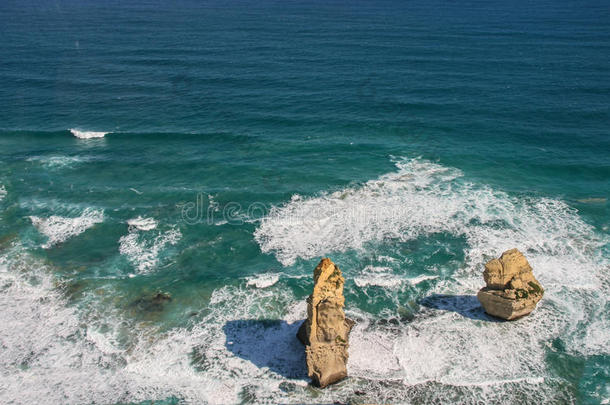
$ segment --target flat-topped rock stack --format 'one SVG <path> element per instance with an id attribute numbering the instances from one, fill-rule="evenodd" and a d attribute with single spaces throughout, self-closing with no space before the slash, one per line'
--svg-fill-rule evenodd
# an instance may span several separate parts
<path id="1" fill-rule="evenodd" d="M 314 286 L 313 293 L 307 298 L 307 318 L 301 326 L 297 334 L 298 338 L 306 347 L 306 359 L 309 376 L 315 385 L 323 387 L 347 377 L 348 343 L 349 334 L 354 322 L 346 318 L 344 312 L 344 304 L 343 287 L 345 281 L 339 268 L 329 258 L 323 258 L 314 271 Z"/>
<path id="2" fill-rule="evenodd" d="M 530 264 L 521 252 L 516 249 L 505 251 L 499 259 L 492 259 L 485 265 L 484 278 L 487 285 L 478 292 L 477 297 L 486 312 L 490 315 L 507 320 L 513 320 L 529 314 L 533 311 L 544 294 L 544 290 L 533 274 Z"/>

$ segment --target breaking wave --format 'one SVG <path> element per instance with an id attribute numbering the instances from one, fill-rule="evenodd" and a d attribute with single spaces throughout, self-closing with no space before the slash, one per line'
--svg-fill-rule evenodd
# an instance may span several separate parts
<path id="1" fill-rule="evenodd" d="M 104 136 L 109 133 L 107 132 L 85 131 L 76 129 L 70 129 L 70 132 L 76 137 L 81 139 L 100 138 L 104 137 Z"/>
<path id="2" fill-rule="evenodd" d="M 368 379 L 374 369 L 380 379 L 395 378 L 409 385 L 428 383 L 477 386 L 480 391 L 488 384 L 525 385 L 532 383 L 545 389 L 556 384 L 545 360 L 552 342 L 560 340 L 568 352 L 578 355 L 610 354 L 609 303 L 605 291 L 609 283 L 610 263 L 602 251 L 609 241 L 582 219 L 575 210 L 562 201 L 548 198 L 516 197 L 489 187 L 465 181 L 460 171 L 420 159 L 396 161 L 397 170 L 362 185 L 310 198 L 295 197 L 285 205 L 272 209 L 254 234 L 263 252 L 273 253 L 282 264 L 291 265 L 298 259 L 310 259 L 351 250 L 365 251 L 370 243 L 383 244 L 402 243 L 441 234 L 448 234 L 465 239 L 464 261 L 451 276 L 437 281 L 427 295 L 440 301 L 422 309 L 399 330 L 385 331 L 372 329 L 364 324 L 356 326 L 350 344 L 350 373 Z M 484 262 L 515 246 L 525 253 L 547 292 L 538 309 L 526 319 L 510 324 L 494 322 L 482 312 L 474 296 L 482 284 L 481 272 Z M 403 281 L 415 284 L 435 276 L 420 276 L 411 279 L 391 273 L 388 268 L 366 268 L 354 277 L 356 287 L 381 286 L 383 294 L 394 295 L 393 289 Z M 450 305 L 440 299 L 445 293 L 454 298 Z"/>
<path id="3" fill-rule="evenodd" d="M 157 228 L 157 221 L 152 218 L 144 218 L 138 215 L 138 217 L 128 220 L 127 223 L 130 229 L 132 229 L 144 231 L 148 231 Z"/>
<path id="4" fill-rule="evenodd" d="M 271 287 L 279 281 L 280 275 L 281 274 L 266 273 L 249 278 L 247 282 L 247 286 L 250 286 L 258 288 L 264 288 Z"/>
<path id="5" fill-rule="evenodd" d="M 400 290 L 394 282 L 414 288 L 430 284 L 427 300 L 409 321 L 387 322 L 347 301 L 347 315 L 357 321 L 350 338 L 349 380 L 321 391 L 308 386 L 302 348 L 295 335 L 306 314 L 306 302 L 287 287 L 300 277 L 279 272 L 249 277 L 214 290 L 205 309 L 189 327 L 178 327 L 165 332 L 130 327 L 119 314 L 97 314 L 86 319 L 63 299 L 44 264 L 22 253 L 16 257 L 0 256 L 0 304 L 3 308 L 0 336 L 4 347 L 0 354 L 5 389 L 1 394 L 8 403 L 32 403 L 40 398 L 63 403 L 113 403 L 176 398 L 187 403 L 290 403 L 329 402 L 424 403 L 445 402 L 455 399 L 462 403 L 576 403 L 572 387 L 560 379 L 547 359 L 558 343 L 569 353 L 587 356 L 610 353 L 607 302 L 609 260 L 601 252 L 608 241 L 580 218 L 577 212 L 561 201 L 542 198 L 519 198 L 465 181 L 458 170 L 419 160 L 398 160 L 397 171 L 359 186 L 310 198 L 296 198 L 271 212 L 254 233 L 264 251 L 274 253 L 283 264 L 352 249 L 366 250 L 369 242 L 388 243 L 416 240 L 438 233 L 457 235 L 465 240 L 463 264 L 451 275 L 440 277 L 432 267 L 423 274 L 409 276 L 395 271 L 402 264 L 400 256 L 388 251 L 376 258 L 383 264 L 362 268 L 354 278 L 354 288 L 396 297 Z M 483 262 L 514 246 L 524 251 L 547 292 L 535 313 L 513 323 L 494 322 L 482 312 L 473 294 L 480 288 Z M 181 238 L 178 229 L 157 229 L 155 220 L 139 217 L 128 221 L 129 232 L 120 239 L 120 250 L 141 273 L 158 265 L 161 250 Z M 381 210 L 374 215 L 365 212 L 367 223 L 339 213 L 368 207 Z M 129 345 L 116 344 L 122 332 L 133 335 Z M 591 395 L 604 401 L 608 394 L 601 389 Z M 104 329 L 90 319 L 103 319 Z M 352 270 L 340 263 L 347 277 Z"/>
<path id="6" fill-rule="evenodd" d="M 77 217 L 65 217 L 53 215 L 47 218 L 35 216 L 30 216 L 31 221 L 38 231 L 47 237 L 47 242 L 41 246 L 46 249 L 63 242 L 70 238 L 82 233 L 96 224 L 103 222 L 104 216 L 103 210 L 97 210 L 88 208 L 83 211 L 81 215 Z"/>
<path id="7" fill-rule="evenodd" d="M 177 328 L 165 333 L 131 327 L 115 313 L 91 315 L 88 322 L 65 302 L 43 265 L 27 257 L 20 257 L 12 264 L 0 264 L 0 303 L 4 308 L 0 332 L 5 348 L 0 354 L 5 386 L 2 398 L 10 403 L 31 403 L 43 397 L 50 402 L 73 403 L 93 402 L 100 403 L 135 402 L 173 397 L 187 403 L 219 404 L 245 402 L 298 403 L 311 402 L 312 395 L 319 402 L 354 400 L 401 403 L 409 399 L 433 401 L 447 400 L 458 391 L 463 402 L 490 401 L 508 404 L 523 399 L 542 403 L 571 398 L 564 388 L 544 385 L 536 378 L 490 380 L 489 375 L 477 383 L 456 386 L 446 383 L 469 372 L 458 368 L 454 360 L 466 357 L 457 353 L 442 353 L 443 334 L 435 341 L 430 341 L 432 335 L 418 344 L 436 344 L 432 354 L 444 354 L 429 365 L 415 361 L 430 360 L 410 358 L 401 351 L 401 341 L 412 332 L 396 337 L 396 332 L 372 327 L 356 310 L 348 313 L 359 322 L 351 337 L 349 372 L 352 377 L 342 384 L 320 391 L 308 387 L 302 345 L 294 336 L 306 312 L 305 301 L 297 299 L 285 288 L 276 284 L 269 288 L 256 289 L 226 286 L 215 290 L 209 302 L 209 312 L 191 328 Z M 117 336 L 126 328 L 133 336 L 133 342 L 126 347 L 117 343 Z M 438 377 L 448 382 L 431 382 L 444 367 L 449 367 L 450 375 Z M 465 332 L 454 328 L 449 332 L 458 333 L 458 337 Z M 429 350 L 430 346 L 418 347 L 418 352 Z M 478 363 L 468 365 L 477 373 Z M 505 337 L 493 331 L 492 338 Z M 496 357 L 510 356 L 497 351 Z M 104 320 L 102 329 L 95 323 Z M 520 356 L 508 366 L 519 363 Z M 24 331 L 18 337 L 13 330 Z M 19 268 L 29 269 L 26 275 Z M 402 350 L 413 349 L 407 344 Z M 439 319 L 439 325 L 448 319 Z"/>
<path id="8" fill-rule="evenodd" d="M 158 232 L 153 236 L 147 232 L 157 228 L 157 222 L 151 218 L 146 218 L 138 217 L 128 221 L 129 228 L 129 234 L 122 236 L 119 240 L 119 250 L 120 254 L 125 255 L 130 263 L 136 268 L 139 274 L 144 274 L 156 267 L 159 263 L 161 251 L 168 245 L 176 245 L 182 236 L 181 232 L 175 228 L 171 228 L 164 232 Z"/>

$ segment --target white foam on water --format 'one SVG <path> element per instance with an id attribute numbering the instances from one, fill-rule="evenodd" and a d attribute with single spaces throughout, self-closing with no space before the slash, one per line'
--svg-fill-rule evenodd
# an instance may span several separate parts
<path id="1" fill-rule="evenodd" d="M 436 284 L 431 294 L 464 295 L 455 309 L 429 308 L 420 313 L 398 333 L 394 329 L 379 339 L 388 348 L 384 355 L 394 359 L 383 362 L 388 364 L 387 375 L 394 375 L 396 362 L 401 366 L 402 379 L 407 385 L 431 382 L 454 385 L 465 384 L 481 387 L 491 382 L 536 381 L 547 376 L 544 345 L 556 338 L 566 341 L 567 351 L 579 355 L 608 353 L 610 334 L 606 294 L 602 285 L 608 285 L 608 258 L 603 256 L 602 247 L 608 243 L 608 237 L 596 233 L 593 227 L 582 220 L 576 211 L 563 201 L 546 198 L 514 197 L 486 186 L 467 182 L 460 171 L 420 159 L 396 161 L 397 172 L 384 175 L 361 186 L 309 198 L 294 198 L 283 206 L 273 208 L 254 233 L 263 252 L 273 253 L 283 265 L 293 264 L 297 258 L 309 259 L 354 249 L 364 251 L 366 243 L 398 243 L 442 233 L 462 238 L 466 241 L 465 262 L 452 277 Z M 482 273 L 484 262 L 515 246 L 525 253 L 546 291 L 539 308 L 529 317 L 512 323 L 490 322 L 484 315 L 474 297 L 478 289 L 483 286 Z M 353 341 L 359 352 L 350 361 L 352 374 L 366 378 L 371 368 L 384 375 L 376 359 L 377 347 L 369 342 L 368 331 L 355 328 Z M 356 285 L 363 286 L 375 283 L 375 277 L 360 279 L 356 276 Z M 378 283 L 390 289 L 395 285 L 382 277 Z M 431 276 L 419 276 L 409 281 L 416 284 Z"/>
<path id="2" fill-rule="evenodd" d="M 377 256 L 377 260 L 382 261 L 380 262 L 395 263 L 399 260 L 393 257 L 384 255 L 379 255 L 381 256 Z"/>
<path id="3" fill-rule="evenodd" d="M 306 303 L 278 282 L 260 288 L 249 279 L 214 290 L 202 319 L 187 328 L 176 328 L 164 333 L 150 329 L 124 328 L 132 334 L 130 347 L 120 346 L 112 332 L 126 322 L 117 314 L 97 314 L 86 319 L 58 295 L 42 264 L 22 257 L 0 265 L 0 340 L 4 346 L 0 354 L 3 379 L 0 394 L 4 403 L 37 403 L 42 398 L 51 403 L 103 403 L 134 402 L 175 396 L 187 403 L 312 403 L 348 402 L 355 389 L 365 392 L 366 403 L 437 403 L 457 400 L 464 403 L 575 402 L 571 390 L 556 384 L 544 361 L 549 341 L 562 338 L 569 353 L 584 355 L 607 353 L 608 327 L 607 298 L 608 262 L 599 249 L 606 242 L 565 203 L 548 199 L 517 199 L 485 187 L 464 183 L 457 171 L 422 161 L 400 161 L 398 172 L 358 187 L 345 190 L 338 197 L 296 198 L 261 222 L 256 238 L 285 262 L 329 254 L 326 243 L 338 252 L 362 247 L 366 241 L 407 240 L 443 231 L 466 239 L 465 264 L 454 274 L 435 283 L 432 294 L 458 295 L 455 305 L 423 307 L 411 322 L 381 326 L 374 317 L 347 304 L 348 315 L 358 321 L 350 337 L 349 380 L 322 391 L 306 387 L 303 347 L 294 336 L 306 314 Z M 482 263 L 514 246 L 525 252 L 545 290 L 544 299 L 530 316 L 511 323 L 493 322 L 480 311 L 473 296 L 482 285 Z M 121 239 L 122 250 L 135 267 L 154 261 L 161 249 L 148 256 L 158 238 L 173 231 L 142 231 L 135 227 Z M 342 206 L 341 200 L 361 208 L 371 203 L 382 209 L 373 222 L 377 229 L 324 213 L 324 205 Z M 290 219 L 282 215 L 296 212 L 314 214 L 314 222 L 293 222 L 294 230 L 281 225 Z M 307 233 L 320 217 L 332 234 L 319 233 L 320 245 Z M 389 217 L 387 211 L 399 205 L 408 207 L 409 216 Z M 91 320 L 101 318 L 112 326 L 109 333 L 91 327 Z M 434 276 L 404 278 L 412 285 Z M 391 274 L 388 269 L 378 265 L 370 273 Z M 294 244 L 289 239 L 302 237 L 305 245 Z M 32 272 L 39 280 L 31 284 Z"/>
<path id="4" fill-rule="evenodd" d="M 42 264 L 25 256 L 8 266 L 4 262 L 0 267 L 0 305 L 7 309 L 0 314 L 0 335 L 4 348 L 0 355 L 4 388 L 0 395 L 4 402 L 19 404 L 35 403 L 42 398 L 51 403 L 127 403 L 176 397 L 187 403 L 225 404 L 245 401 L 255 403 L 299 403 L 344 401 L 357 389 L 366 391 L 368 400 L 374 402 L 402 402 L 422 393 L 433 394 L 436 402 L 452 394 L 453 386 L 419 387 L 401 379 L 406 375 L 399 343 L 404 336 L 376 328 L 364 318 L 356 325 L 350 338 L 349 380 L 325 390 L 313 390 L 307 386 L 304 349 L 295 335 L 306 312 L 305 300 L 297 300 L 290 291 L 277 285 L 255 290 L 243 286 L 225 286 L 214 291 L 209 302 L 207 314 L 190 328 L 176 328 L 164 333 L 151 329 L 131 327 L 115 313 L 93 314 L 84 320 L 56 291 Z M 465 387 L 460 398 L 467 402 L 493 400 L 499 403 L 511 403 L 515 397 L 528 399 L 531 392 L 546 396 L 545 388 L 532 390 L 531 385 L 538 377 L 519 377 L 515 379 L 488 379 Z M 117 344 L 113 334 L 121 326 L 133 335 L 127 347 Z M 432 378 L 442 364 L 440 359 L 422 374 Z M 111 330 L 102 333 L 93 325 L 101 319 Z M 432 351 L 437 355 L 442 348 L 425 346 L 417 351 Z M 367 314 L 349 311 L 349 315 L 359 319 Z M 515 390 L 515 384 L 527 384 L 523 390 Z M 467 385 L 472 379 L 459 380 Z M 35 274 L 37 282 L 29 282 Z M 423 343 L 435 343 L 426 338 Z"/>
<path id="5" fill-rule="evenodd" d="M 273 252 L 284 265 L 293 264 L 297 257 L 309 259 L 323 255 L 327 252 L 361 249 L 364 243 L 392 237 L 406 239 L 416 237 L 419 233 L 443 228 L 458 208 L 453 201 L 437 198 L 438 187 L 450 184 L 449 180 L 459 176 L 460 171 L 446 169 L 428 162 L 411 161 L 398 164 L 401 169 L 398 173 L 392 173 L 368 182 L 360 188 L 350 188 L 314 198 L 294 198 L 287 204 L 281 207 L 274 207 L 255 232 L 255 237 L 264 252 Z M 435 179 L 429 176 L 437 174 L 439 178 L 435 184 L 430 185 Z M 441 202 L 443 206 L 428 206 L 433 202 Z M 419 193 L 426 188 L 435 188 L 428 193 Z"/>
<path id="6" fill-rule="evenodd" d="M 86 319 L 68 304 L 55 287 L 55 282 L 49 275 L 50 269 L 43 263 L 22 252 L 9 259 L 5 256 L 0 257 L 0 304 L 4 308 L 0 315 L 0 339 L 2 346 L 0 353 L 0 368 L 3 377 L 0 386 L 0 402 L 13 404 L 50 403 L 78 404 L 83 403 L 128 403 L 164 399 L 172 395 L 189 403 L 238 403 L 239 388 L 230 383 L 230 375 L 224 374 L 221 379 L 211 373 L 195 372 L 192 363 L 193 348 L 209 339 L 220 349 L 225 345 L 222 324 L 214 324 L 214 328 L 196 327 L 192 333 L 184 328 L 167 334 L 126 326 L 126 322 L 115 313 L 94 313 Z M 124 328 L 132 334 L 133 344 L 127 347 L 117 345 L 112 332 Z M 103 334 L 96 326 L 100 321 L 106 326 Z"/>
<path id="7" fill-rule="evenodd" d="M 72 129 L 71 130 L 70 128 L 70 132 L 76 137 L 82 139 L 101 138 L 105 136 L 108 132 L 85 131 L 84 130 Z"/>
<path id="8" fill-rule="evenodd" d="M 356 324 L 351 331 L 349 342 L 350 346 L 349 351 L 348 371 L 349 375 L 355 375 L 362 376 L 366 378 L 391 379 L 402 378 L 402 369 L 397 357 L 394 352 L 395 341 L 395 337 L 385 331 L 373 328 L 367 318 L 363 317 L 364 321 Z"/>
<path id="9" fill-rule="evenodd" d="M 156 228 L 158 224 L 156 220 L 152 218 L 144 218 L 140 216 L 128 220 L 127 223 L 130 228 L 134 228 L 138 230 L 144 231 L 148 231 Z"/>
<path id="10" fill-rule="evenodd" d="M 403 280 L 398 277 L 386 275 L 381 276 L 374 276 L 376 277 L 367 276 L 355 277 L 354 280 L 355 284 L 359 287 L 375 286 L 387 288 L 390 288 L 398 286 L 402 284 Z"/>
<path id="11" fill-rule="evenodd" d="M 490 381 L 507 381 L 526 378 L 541 378 L 545 372 L 544 351 L 540 349 L 540 342 L 553 337 L 552 331 L 536 331 L 536 323 L 529 319 L 514 325 L 503 323 L 492 323 L 483 325 L 454 312 L 444 314 L 417 321 L 414 325 L 408 325 L 403 335 L 395 343 L 395 354 L 404 371 L 404 381 L 410 384 L 432 381 L 455 385 L 474 384 L 486 384 Z M 533 317 L 547 316 L 542 308 Z"/>
<path id="12" fill-rule="evenodd" d="M 4 185 L 0 184 L 0 201 L 1 201 L 6 197 L 7 193 L 6 189 Z"/>
<path id="13" fill-rule="evenodd" d="M 233 395 L 224 401 L 243 400 L 244 391 L 248 394 L 249 402 L 297 403 L 346 401 L 357 390 L 365 390 L 368 401 L 381 402 L 391 397 L 393 402 L 408 402 L 414 390 L 434 391 L 438 400 L 454 397 L 456 387 L 461 387 L 461 401 L 470 402 L 491 400 L 495 403 L 514 403 L 515 398 L 531 398 L 533 394 L 541 402 L 552 402 L 553 394 L 546 386 L 536 387 L 546 380 L 535 372 L 544 370 L 543 356 L 529 357 L 527 350 L 515 354 L 516 359 L 509 365 L 511 372 L 503 371 L 506 363 L 485 364 L 485 360 L 503 360 L 508 355 L 497 347 L 498 338 L 511 334 L 510 324 L 502 324 L 504 332 L 500 329 L 483 332 L 489 340 L 484 347 L 476 347 L 462 355 L 455 352 L 443 352 L 443 346 L 427 346 L 432 343 L 444 343 L 453 333 L 456 343 L 449 349 L 464 350 L 463 345 L 479 342 L 463 324 L 467 336 L 460 336 L 460 325 L 433 341 L 434 335 L 426 333 L 424 341 L 404 341 L 410 335 L 396 328 L 390 330 L 376 327 L 359 310 L 348 310 L 348 316 L 359 319 L 350 336 L 349 379 L 340 385 L 313 393 L 303 385 L 308 381 L 304 367 L 304 349 L 295 336 L 301 321 L 307 314 L 304 300 L 297 301 L 289 291 L 278 286 L 252 290 L 228 286 L 216 290 L 213 294 L 209 306 L 211 313 L 189 331 L 181 329 L 174 330 L 148 350 L 161 356 L 161 363 L 165 364 L 195 346 L 197 354 L 196 367 L 208 376 L 225 383 Z M 169 370 L 172 375 L 184 375 L 188 365 L 184 364 L 179 368 Z M 452 320 L 442 315 L 432 330 L 438 334 L 437 327 Z M 514 364 L 522 367 L 524 362 L 533 368 L 524 373 L 513 369 Z M 296 388 L 289 394 L 282 390 L 281 383 L 290 383 Z M 425 389 L 418 386 L 431 381 L 441 385 Z M 536 336 L 521 343 L 527 348 L 530 342 L 536 342 Z M 485 354 L 472 362 L 470 355 Z M 422 359 L 406 358 L 404 352 Z M 381 391 L 375 392 L 366 388 L 374 386 Z M 394 386 L 387 385 L 388 381 L 398 381 Z M 508 343 L 515 343 L 519 337 L 513 337 Z M 478 367 L 483 367 L 481 372 L 473 371 Z M 421 361 L 417 366 L 411 361 Z M 153 367 L 147 363 L 142 368 Z"/>
<path id="14" fill-rule="evenodd" d="M 48 169 L 59 169 L 73 166 L 76 164 L 84 162 L 88 160 L 88 158 L 77 156 L 55 155 L 48 156 L 36 156 L 28 158 L 27 161 L 32 162 L 39 162 L 43 166 Z"/>
<path id="15" fill-rule="evenodd" d="M 580 352 L 588 355 L 605 354 L 610 354 L 610 341 L 608 338 L 608 332 L 610 329 L 610 321 L 607 316 L 600 312 L 600 319 L 595 320 L 587 327 L 584 342 L 584 346 L 579 349 Z"/>
<path id="16" fill-rule="evenodd" d="M 415 277 L 407 278 L 403 276 L 395 274 L 391 268 L 383 266 L 366 265 L 359 273 L 359 274 L 353 277 L 356 286 L 360 287 L 375 286 L 390 289 L 401 286 L 404 283 L 408 283 L 412 285 L 416 285 L 427 280 L 435 279 L 439 276 L 425 275 L 420 275 Z M 397 260 L 393 261 L 385 260 L 386 262 L 393 263 Z"/>
<path id="17" fill-rule="evenodd" d="M 428 280 L 438 279 L 438 276 L 422 275 L 420 275 L 415 277 L 409 278 L 406 280 L 412 285 L 416 285 Z"/>
<path id="18" fill-rule="evenodd" d="M 45 265 L 26 255 L 21 254 L 9 262 L 4 255 L 0 261 L 0 304 L 4 308 L 0 316 L 0 340 L 3 346 L 0 357 L 3 379 L 0 394 L 4 403 L 24 404 L 45 401 L 51 403 L 69 403 L 102 402 L 111 398 L 83 388 L 93 381 L 100 384 L 97 388 L 113 387 L 120 390 L 119 378 L 103 369 L 103 364 L 112 361 L 104 351 L 82 338 L 83 330 L 73 308 L 68 307 L 54 288 L 53 280 L 45 274 Z"/>
<path id="19" fill-rule="evenodd" d="M 180 229 L 172 228 L 166 231 L 160 231 L 153 238 L 148 231 L 153 229 L 151 221 L 136 221 L 138 224 L 143 225 L 144 231 L 135 225 L 129 227 L 129 234 L 122 236 L 119 240 L 119 250 L 120 254 L 125 255 L 131 264 L 137 269 L 139 274 L 144 274 L 158 266 L 160 253 L 169 245 L 176 245 L 182 236 Z"/>
<path id="20" fill-rule="evenodd" d="M 297 320 L 267 321 L 258 320 L 263 313 L 270 319 L 279 319 L 291 305 L 293 297 L 278 290 L 225 287 L 214 291 L 209 305 L 210 313 L 191 330 L 181 329 L 174 330 L 147 349 L 152 355 L 145 356 L 146 360 L 136 365 L 130 364 L 129 368 L 148 369 L 152 367 L 158 369 L 160 381 L 164 381 L 167 375 L 176 376 L 187 392 L 201 387 L 192 384 L 193 377 L 197 375 L 193 370 L 193 366 L 209 379 L 217 382 L 213 385 L 222 389 L 213 397 L 208 397 L 207 401 L 213 403 L 232 403 L 239 402 L 238 394 L 247 386 L 257 392 L 279 393 L 278 384 L 285 379 L 278 373 L 301 375 L 303 370 L 303 348 L 295 337 L 299 324 Z M 202 394 L 195 392 L 186 396 L 201 400 Z M 300 311 L 304 310 L 304 306 L 299 306 Z"/>
<path id="21" fill-rule="evenodd" d="M 251 277 L 247 281 L 247 286 L 259 288 L 265 288 L 270 287 L 274 285 L 279 281 L 280 275 L 272 273 L 266 273 Z"/>
<path id="22" fill-rule="evenodd" d="M 47 236 L 47 242 L 41 246 L 46 249 L 63 242 L 70 238 L 82 233 L 96 224 L 103 222 L 104 216 L 103 210 L 97 210 L 88 208 L 83 211 L 81 215 L 77 217 L 65 217 L 53 215 L 47 218 L 35 216 L 30 216 L 31 222 L 41 234 Z"/>
<path id="23" fill-rule="evenodd" d="M 387 288 L 395 287 L 401 285 L 403 281 L 400 277 L 393 274 L 391 268 L 380 266 L 367 265 L 360 273 L 360 274 L 354 277 L 355 284 L 359 287 L 375 286 Z"/>

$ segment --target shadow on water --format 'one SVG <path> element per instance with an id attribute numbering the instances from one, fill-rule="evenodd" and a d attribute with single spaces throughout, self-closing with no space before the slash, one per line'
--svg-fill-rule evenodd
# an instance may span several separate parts
<path id="1" fill-rule="evenodd" d="M 307 379 L 307 373 L 304 347 L 296 337 L 297 331 L 303 321 L 288 323 L 283 320 L 235 320 L 226 322 L 223 328 L 226 338 L 225 346 L 229 351 L 242 358 L 251 362 L 259 368 L 266 368 L 286 378 L 297 379 Z"/>
<path id="2" fill-rule="evenodd" d="M 501 320 L 485 313 L 476 296 L 472 295 L 452 295 L 434 294 L 421 300 L 419 303 L 424 306 L 430 308 L 455 312 L 466 318 L 491 322 L 504 322 Z"/>

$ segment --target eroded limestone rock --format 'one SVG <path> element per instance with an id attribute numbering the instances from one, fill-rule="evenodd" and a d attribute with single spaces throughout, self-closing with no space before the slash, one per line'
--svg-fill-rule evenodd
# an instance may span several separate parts
<path id="1" fill-rule="evenodd" d="M 533 311 L 545 292 L 533 275 L 532 268 L 522 253 L 516 249 L 505 251 L 499 259 L 492 259 L 485 265 L 484 278 L 487 285 L 478 292 L 477 297 L 488 314 L 507 320 L 513 320 L 526 315 Z"/>
<path id="2" fill-rule="evenodd" d="M 297 335 L 299 339 L 306 347 L 306 358 L 309 377 L 312 378 L 314 384 L 323 387 L 347 377 L 348 343 L 349 333 L 354 323 L 345 317 L 344 310 L 344 298 L 343 293 L 344 279 L 340 270 L 329 258 L 323 258 L 314 271 L 314 286 L 313 293 L 307 298 L 308 310 L 308 316 L 301 326 Z"/>

